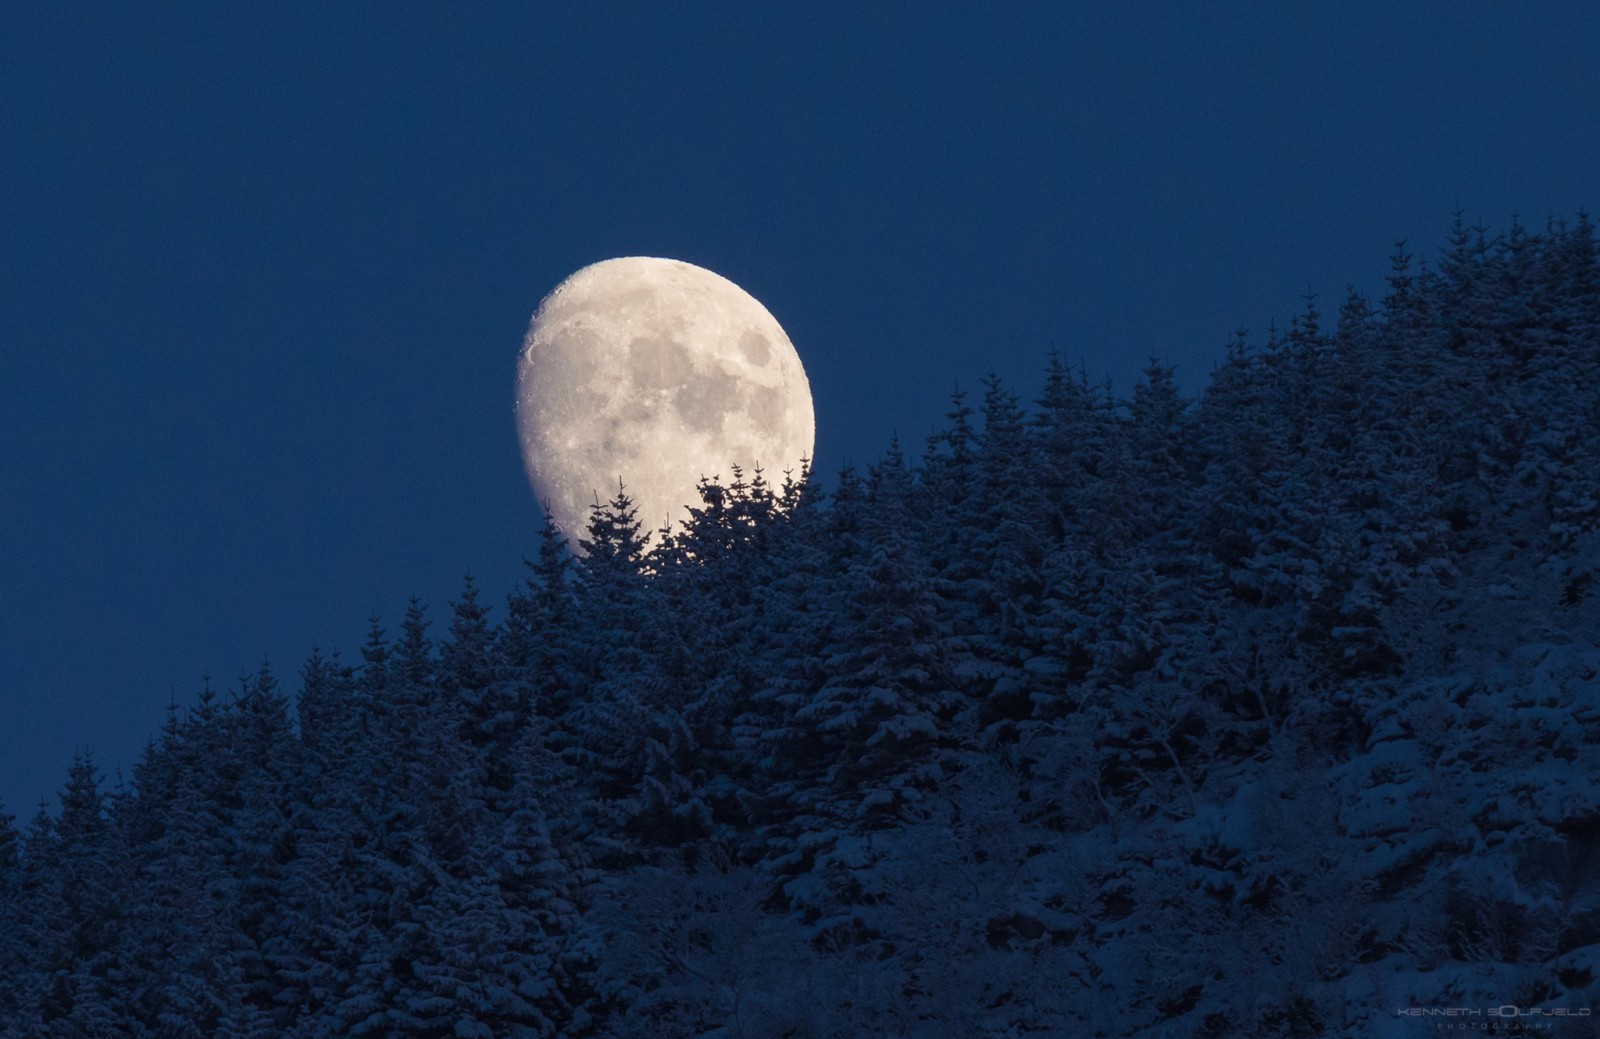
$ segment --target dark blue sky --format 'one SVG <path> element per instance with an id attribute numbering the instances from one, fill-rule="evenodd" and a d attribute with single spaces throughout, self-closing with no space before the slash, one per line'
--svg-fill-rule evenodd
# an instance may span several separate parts
<path id="1" fill-rule="evenodd" d="M 939 420 L 949 391 L 993 369 L 1030 396 L 1051 343 L 1125 390 L 1151 352 L 1169 357 L 1197 391 L 1232 328 L 1287 320 L 1309 283 L 1334 309 L 1347 281 L 1377 291 L 1396 237 L 1433 251 L 1457 206 L 1495 226 L 1600 206 L 1600 6 L 1542 3 L 965 5 L 962 13 L 909 4 L 483 5 L 4 5 L 0 11 L 0 799 L 21 815 L 59 785 L 73 753 L 91 748 L 105 767 L 130 766 L 173 698 L 188 703 L 208 670 L 222 686 L 266 657 L 289 680 L 314 642 L 355 654 L 371 610 L 395 620 L 414 591 L 441 617 L 469 567 L 498 604 L 532 550 L 537 511 L 521 471 L 511 410 L 515 350 L 539 297 L 578 266 L 619 254 L 671 255 L 714 269 L 749 289 L 785 324 L 809 372 L 817 408 L 819 469 L 875 459 L 896 429 L 914 448 Z"/>

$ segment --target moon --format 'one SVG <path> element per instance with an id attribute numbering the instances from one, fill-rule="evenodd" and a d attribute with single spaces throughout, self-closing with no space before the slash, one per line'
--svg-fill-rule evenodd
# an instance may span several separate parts
<path id="1" fill-rule="evenodd" d="M 544 299 L 533 316 L 519 358 L 515 406 L 525 467 L 535 492 L 574 547 L 587 533 L 592 504 L 615 497 L 620 479 L 646 531 L 688 520 L 687 507 L 702 505 L 697 486 L 703 476 L 729 484 L 732 464 L 740 465 L 747 477 L 758 465 L 774 480 L 812 454 L 815 418 L 809 384 L 797 352 L 779 323 L 760 302 L 725 277 L 680 260 L 625 256 L 594 263 L 569 276 Z"/>

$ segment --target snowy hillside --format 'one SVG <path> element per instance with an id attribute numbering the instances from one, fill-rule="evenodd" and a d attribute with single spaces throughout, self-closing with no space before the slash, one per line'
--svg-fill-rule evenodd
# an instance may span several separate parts
<path id="1" fill-rule="evenodd" d="M 1051 357 L 1040 397 L 1026 406 L 991 376 L 975 401 L 958 394 L 915 468 L 896 445 L 824 496 L 807 474 L 741 474 L 676 531 L 642 531 L 625 491 L 595 512 L 579 559 L 546 527 L 522 591 L 491 610 L 469 583 L 441 618 L 416 603 L 394 632 L 377 620 L 358 657 L 313 654 L 289 690 L 265 670 L 172 716 L 125 787 L 109 785 L 87 758 L 71 768 L 58 814 L 0 830 L 0 1037 L 625 1037 L 1420 1036 L 1468 1020 L 1477 1034 L 1591 1035 L 1600 979 L 1600 262 L 1593 225 L 1586 217 L 1537 232 L 1456 227 L 1433 264 L 1396 254 L 1385 299 L 1347 298 L 1332 317 L 1308 308 L 1257 348 L 1236 341 L 1194 402 L 1159 363 L 1120 401 Z"/>

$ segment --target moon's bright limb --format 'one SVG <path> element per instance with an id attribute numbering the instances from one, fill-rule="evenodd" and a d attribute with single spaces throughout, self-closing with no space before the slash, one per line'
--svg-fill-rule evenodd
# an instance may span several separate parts
<path id="1" fill-rule="evenodd" d="M 700 506 L 697 482 L 707 476 L 729 483 L 731 463 L 740 465 L 747 475 L 758 465 L 775 481 L 813 452 L 814 422 L 809 382 L 789 337 L 763 305 L 730 280 L 680 260 L 628 256 L 596 263 L 571 275 L 543 300 L 532 320 L 520 355 L 516 404 L 524 462 L 533 488 L 573 545 L 586 534 L 592 504 L 614 497 L 620 477 L 646 531 L 687 520 L 686 506 Z"/>

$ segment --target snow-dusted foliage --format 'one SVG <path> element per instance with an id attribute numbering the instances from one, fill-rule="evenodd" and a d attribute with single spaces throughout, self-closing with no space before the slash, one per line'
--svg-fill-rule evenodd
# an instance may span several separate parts
<path id="1" fill-rule="evenodd" d="M 392 638 L 376 620 L 357 664 L 314 652 L 293 701 L 266 670 L 171 717 L 126 785 L 109 788 L 88 758 L 72 765 L 58 811 L 20 826 L 0 811 L 0 1037 L 636 1037 L 1411 1036 L 1434 1030 L 1437 1008 L 1583 1010 L 1600 1001 L 1600 275 L 1594 228 L 1583 218 L 1536 233 L 1456 227 L 1434 265 L 1396 253 L 1386 299 L 1347 298 L 1330 328 L 1314 303 L 1256 352 L 1237 340 L 1195 402 L 1157 362 L 1123 402 L 1052 358 L 1032 409 L 992 376 L 972 403 L 959 393 L 918 466 L 894 447 L 825 497 L 806 474 L 735 473 L 677 530 L 643 530 L 625 486 L 596 508 L 577 560 L 553 526 L 542 531 L 526 581 L 497 619 L 469 581 L 441 623 L 415 602 Z M 1584 1034 L 1589 1021 L 1538 1019 L 1553 1034 Z"/>

